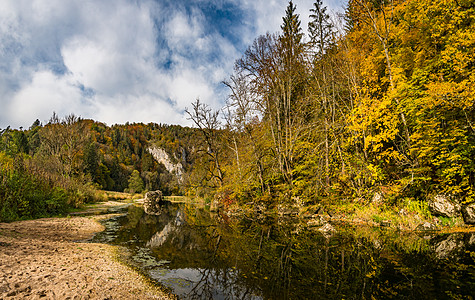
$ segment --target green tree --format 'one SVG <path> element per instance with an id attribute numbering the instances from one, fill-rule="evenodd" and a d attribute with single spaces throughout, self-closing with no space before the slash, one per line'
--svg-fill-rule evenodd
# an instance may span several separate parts
<path id="1" fill-rule="evenodd" d="M 303 50 L 303 46 L 302 42 L 303 34 L 301 26 L 301 22 L 297 13 L 296 15 L 296 7 L 291 0 L 286 9 L 285 16 L 281 19 L 283 19 L 283 23 L 281 27 L 282 32 L 281 39 L 289 59 L 292 59 L 292 57 L 300 55 Z"/>
<path id="2" fill-rule="evenodd" d="M 42 126 L 41 122 L 37 119 L 30 127 L 27 133 L 28 139 L 29 148 L 32 154 L 36 153 L 40 145 L 41 140 L 40 142 L 39 130 L 40 130 Z"/>
<path id="3" fill-rule="evenodd" d="M 23 130 L 19 130 L 21 131 L 14 131 L 13 138 L 13 140 L 15 147 L 16 152 L 28 154 L 29 152 L 29 145 L 27 136 Z"/>
<path id="4" fill-rule="evenodd" d="M 129 192 L 132 193 L 139 193 L 143 192 L 144 187 L 144 183 L 142 179 L 138 170 L 134 170 L 129 178 L 129 186 L 128 184 Z"/>
<path id="5" fill-rule="evenodd" d="M 302 40 L 303 35 L 299 16 L 296 12 L 296 7 L 291 0 L 287 7 L 281 28 L 282 32 L 276 45 L 276 59 L 277 65 L 271 66 L 278 70 L 269 90 L 271 93 L 267 96 L 271 100 L 267 109 L 268 116 L 270 116 L 272 134 L 274 138 L 275 150 L 278 155 L 279 167 L 283 182 L 287 185 L 292 185 L 293 177 L 292 172 L 294 160 L 293 153 L 293 148 L 296 142 L 299 138 L 300 128 L 305 122 L 306 111 L 304 102 L 307 79 L 304 52 L 305 49 Z"/>
<path id="6" fill-rule="evenodd" d="M 84 159 L 84 169 L 85 173 L 90 175 L 95 182 L 96 180 L 96 174 L 98 167 L 99 160 L 96 148 L 96 146 L 95 142 L 91 141 L 91 142 L 87 144 L 84 150 L 83 161 Z"/>

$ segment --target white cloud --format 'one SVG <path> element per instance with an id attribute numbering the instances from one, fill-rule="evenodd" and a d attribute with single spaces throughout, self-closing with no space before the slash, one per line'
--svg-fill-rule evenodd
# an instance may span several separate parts
<path id="1" fill-rule="evenodd" d="M 120 105 L 111 105 L 111 103 L 115 102 L 115 98 L 108 101 L 95 102 L 94 106 L 96 118 L 108 124 L 132 122 L 142 122 L 146 123 L 151 122 L 157 122 L 171 124 L 181 123 L 182 124 L 186 121 L 180 113 L 170 103 L 163 101 L 156 101 L 156 98 L 147 95 L 138 97 L 130 96 L 123 98 Z"/>
<path id="2" fill-rule="evenodd" d="M 6 112 L 11 116 L 12 120 L 16 120 L 20 125 L 25 127 L 31 124 L 35 120 L 40 117 L 44 120 L 51 115 L 53 111 L 74 111 L 79 108 L 78 106 L 81 102 L 81 95 L 74 83 L 69 76 L 55 76 L 52 72 L 45 70 L 35 72 L 31 82 L 17 93 L 15 95 L 10 103 L 6 108 Z"/>
<path id="3" fill-rule="evenodd" d="M 282 18 L 285 14 L 285 10 L 289 2 L 288 0 L 272 0 L 266 1 L 244 0 L 245 1 L 240 0 L 247 10 L 255 12 L 255 22 L 254 24 L 256 28 L 255 32 L 250 32 L 250 41 L 254 40 L 255 36 L 251 36 L 254 34 L 262 35 L 268 33 L 275 33 L 279 31 L 283 22 Z M 314 0 L 294 0 L 293 3 L 297 7 L 296 12 L 299 14 L 303 31 L 307 33 L 307 29 L 309 20 L 310 10 L 315 2 Z M 346 0 L 324 0 L 323 3 L 327 8 L 327 12 L 331 14 L 332 12 L 341 11 Z"/>
<path id="4" fill-rule="evenodd" d="M 35 119 L 47 120 L 55 110 L 60 116 L 71 113 L 111 124 L 128 122 L 154 122 L 188 124 L 183 111 L 197 97 L 217 109 L 221 106 L 227 93 L 219 83 L 230 75 L 235 60 L 242 55 L 241 51 L 260 34 L 279 31 L 287 0 L 257 1 L 217 0 L 213 1 L 195 0 L 158 1 L 154 0 L 3 0 L 0 12 L 0 128 L 8 125 L 28 127 Z M 203 9 L 212 3 L 214 8 L 223 9 L 231 2 L 242 12 L 230 28 L 215 28 L 213 22 Z M 304 24 L 313 1 L 295 1 Z M 235 37 L 226 36 L 226 32 Z"/>

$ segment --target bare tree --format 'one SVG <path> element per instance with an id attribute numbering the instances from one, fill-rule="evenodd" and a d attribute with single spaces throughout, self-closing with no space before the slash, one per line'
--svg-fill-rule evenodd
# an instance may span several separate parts
<path id="1" fill-rule="evenodd" d="M 196 99 L 196 101 L 192 103 L 192 110 L 184 109 L 189 116 L 189 119 L 193 121 L 202 134 L 206 149 L 200 149 L 208 157 L 210 162 L 208 171 L 219 187 L 223 186 L 224 173 L 221 165 L 222 155 L 222 150 L 219 131 L 221 126 L 219 118 L 219 111 L 213 111 L 208 105 L 201 103 L 199 99 Z"/>
<path id="2" fill-rule="evenodd" d="M 228 99 L 226 109 L 227 109 L 226 120 L 232 136 L 232 150 L 235 151 L 240 180 L 245 176 L 251 177 L 250 181 L 254 181 L 252 177 L 256 176 L 260 186 L 261 192 L 265 193 L 265 166 L 264 159 L 266 155 L 261 146 L 259 140 L 259 127 L 262 125 L 254 121 L 259 119 L 260 111 L 258 107 L 260 106 L 259 97 L 254 91 L 251 84 L 248 76 L 236 67 L 235 73 L 230 77 L 229 81 L 223 83 L 230 89 L 231 93 Z M 250 151 L 251 155 L 240 155 L 240 149 L 245 153 Z M 249 171 L 243 173 L 243 168 Z"/>

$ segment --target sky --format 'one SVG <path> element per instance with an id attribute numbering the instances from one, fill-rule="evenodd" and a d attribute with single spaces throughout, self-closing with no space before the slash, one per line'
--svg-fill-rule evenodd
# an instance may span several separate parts
<path id="1" fill-rule="evenodd" d="M 27 128 L 37 119 L 44 123 L 55 113 L 62 117 L 72 113 L 83 118 L 104 122 L 108 125 L 138 122 L 191 125 L 184 111 L 197 98 L 215 109 L 222 107 L 229 91 L 221 83 L 232 74 L 234 62 L 239 59 L 255 38 L 268 32 L 275 33 L 279 31 L 288 1 L 283 0 L 32 0 L 0 0 L 0 127 Z M 314 0 L 294 0 L 301 19 L 303 30 L 307 28 L 309 10 L 313 4 Z M 330 12 L 342 11 L 346 0 L 323 0 Z"/>

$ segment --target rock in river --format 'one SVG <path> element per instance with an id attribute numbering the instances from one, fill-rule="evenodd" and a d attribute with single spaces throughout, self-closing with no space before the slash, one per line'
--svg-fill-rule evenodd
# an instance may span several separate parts
<path id="1" fill-rule="evenodd" d="M 145 213 L 153 215 L 158 215 L 162 212 L 160 207 L 164 202 L 163 193 L 159 190 L 158 190 L 156 191 L 147 192 L 145 196 L 144 203 L 144 209 Z"/>

